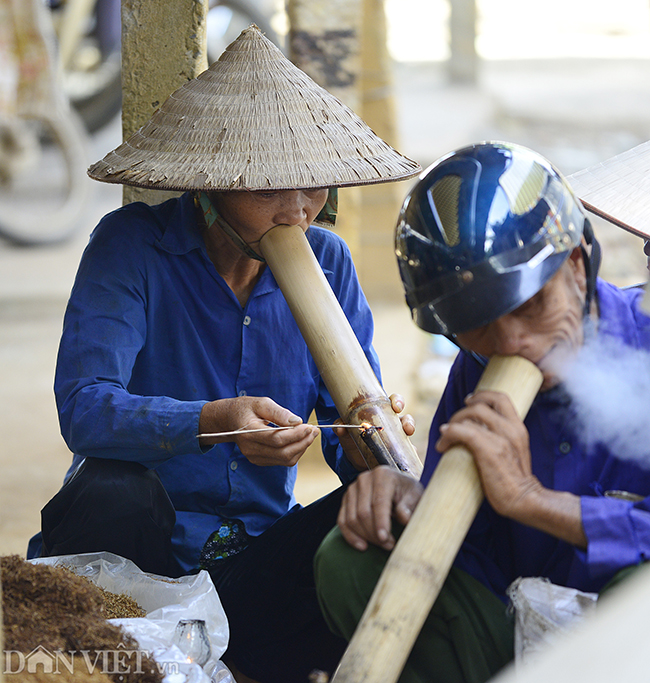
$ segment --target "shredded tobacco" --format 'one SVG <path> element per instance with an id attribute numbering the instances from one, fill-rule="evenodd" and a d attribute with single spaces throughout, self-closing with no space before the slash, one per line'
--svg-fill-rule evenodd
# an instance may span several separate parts
<path id="1" fill-rule="evenodd" d="M 99 587 L 102 596 L 104 616 L 108 619 L 121 618 L 140 618 L 146 616 L 146 611 L 130 596 L 126 594 L 116 594 Z"/>
<path id="2" fill-rule="evenodd" d="M 57 681 L 87 681 L 90 673 L 97 674 L 107 653 L 120 652 L 120 667 L 109 661 L 108 671 L 101 674 L 104 680 L 106 676 L 114 683 L 161 683 L 162 675 L 153 659 L 140 649 L 135 639 L 122 629 L 108 622 L 104 610 L 105 600 L 100 589 L 87 580 L 63 568 L 28 563 L 18 555 L 1 557 L 2 590 L 5 651 L 14 651 L 13 658 L 19 658 L 18 652 L 28 656 L 39 647 L 51 654 L 59 652 L 63 660 L 68 662 L 73 672 L 69 675 L 57 674 Z M 7 681 L 40 681 L 39 667 L 36 676 L 23 668 L 19 673 L 7 675 Z M 9 664 L 14 671 L 20 668 L 13 659 Z M 95 668 L 87 666 L 89 662 L 100 662 Z M 67 669 L 62 662 L 58 671 L 63 672 Z"/>
<path id="3" fill-rule="evenodd" d="M 146 616 L 146 612 L 132 597 L 127 594 L 117 594 L 97 586 L 101 596 L 103 616 L 107 619 L 132 618 L 141 618 Z M 62 564 L 60 568 L 77 576 L 73 569 Z M 94 586 L 96 585 L 87 577 L 79 577 Z"/>

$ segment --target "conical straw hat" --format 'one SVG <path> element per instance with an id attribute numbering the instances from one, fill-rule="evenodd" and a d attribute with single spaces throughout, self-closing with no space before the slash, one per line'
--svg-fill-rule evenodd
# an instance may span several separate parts
<path id="1" fill-rule="evenodd" d="M 289 61 L 254 25 L 243 31 L 210 68 L 172 94 L 141 129 L 89 169 L 89 176 L 100 181 L 167 190 L 231 190 L 290 189 L 371 184 L 409 178 L 421 170 L 419 164 L 401 155 L 376 135 L 358 116 Z"/>
<path id="2" fill-rule="evenodd" d="M 650 140 L 631 149 L 567 177 L 572 188 L 579 197 L 587 210 L 628 231 L 645 239 L 650 239 Z"/>

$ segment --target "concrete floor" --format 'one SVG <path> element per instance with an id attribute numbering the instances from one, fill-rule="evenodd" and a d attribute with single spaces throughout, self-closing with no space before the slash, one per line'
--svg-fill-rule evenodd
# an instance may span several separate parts
<path id="1" fill-rule="evenodd" d="M 402 152 L 426 165 L 457 146 L 484 139 L 507 139 L 541 151 L 567 175 L 650 139 L 650 65 L 644 61 L 548 61 L 490 62 L 482 67 L 479 87 L 449 85 L 440 64 L 397 65 L 395 75 Z M 21 249 L 0 241 L 0 435 L 0 554 L 24 553 L 29 536 L 39 527 L 39 510 L 57 490 L 71 457 L 59 434 L 51 386 L 63 310 L 87 236 L 101 216 L 121 203 L 121 187 L 88 182 L 94 191 L 92 203 L 75 238 L 59 247 Z M 415 440 L 421 452 L 449 359 L 435 352 L 433 340 L 413 326 L 406 307 L 371 300 L 377 323 L 376 346 L 382 362 L 386 390 L 403 393 L 420 426 Z M 597 220 L 596 231 L 605 246 L 604 276 L 614 282 L 626 286 L 646 279 L 641 240 Z M 311 452 L 301 466 L 297 496 L 305 503 L 336 485 L 336 479 Z M 117 120 L 93 137 L 88 161 L 99 159 L 120 141 L 120 126 Z"/>

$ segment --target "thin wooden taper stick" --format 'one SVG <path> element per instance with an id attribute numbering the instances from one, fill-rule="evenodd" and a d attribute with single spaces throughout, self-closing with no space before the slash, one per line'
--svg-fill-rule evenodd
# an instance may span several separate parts
<path id="1" fill-rule="evenodd" d="M 461 545 L 484 497 L 473 457 L 464 447 L 455 446 L 443 455 L 412 517 L 391 554 L 360 622 L 333 678 L 331 683 L 394 683 L 398 678 L 426 618 L 438 595 Z M 541 385 L 541 372 L 528 360 L 514 357 L 492 357 L 476 389 L 496 390 L 508 394 L 522 419 L 528 411 Z"/>
<path id="2" fill-rule="evenodd" d="M 300 226 L 279 225 L 267 232 L 260 241 L 260 249 L 286 300 L 341 417 L 346 423 L 357 424 L 367 422 L 382 428 L 381 438 L 394 461 L 385 463 L 419 477 L 423 467 L 413 446 L 404 433 L 399 419 L 392 410 L 390 401 L 371 367 Z M 378 464 L 375 455 L 359 436 L 356 429 L 350 433 L 369 466 Z"/>
<path id="3" fill-rule="evenodd" d="M 243 428 L 224 432 L 206 433 L 199 433 L 196 438 L 204 438 L 227 437 L 254 433 L 291 430 L 303 425 L 297 425 L 281 427 L 279 426 L 270 426 L 259 428 L 247 429 Z M 323 425 L 308 422 L 307 425 L 316 427 L 320 429 L 334 429 L 338 428 L 359 429 L 364 429 L 362 425 L 341 424 Z"/>

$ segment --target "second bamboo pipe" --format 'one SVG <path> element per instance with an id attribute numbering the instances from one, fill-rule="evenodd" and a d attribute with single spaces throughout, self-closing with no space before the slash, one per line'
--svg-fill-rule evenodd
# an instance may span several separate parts
<path id="1" fill-rule="evenodd" d="M 454 560 L 484 498 L 477 469 L 471 454 L 464 446 L 454 446 L 443 455 L 411 518 L 390 555 L 360 622 L 332 679 L 332 683 L 396 683 L 417 637 L 440 591 Z M 531 362 L 516 356 L 496 357 L 490 360 L 475 390 L 491 390 L 506 393 L 523 420 L 542 384 L 542 373 Z"/>
<path id="2" fill-rule="evenodd" d="M 414 448 L 404 432 L 399 418 L 393 411 L 390 403 L 315 256 L 303 230 L 298 226 L 279 225 L 264 234 L 260 242 L 260 249 L 285 298 L 339 413 L 345 423 L 360 424 L 365 421 L 382 429 L 373 436 L 380 441 L 373 451 L 356 431 L 352 429 L 352 437 L 370 468 L 378 464 L 387 464 L 419 478 L 423 467 Z"/>

